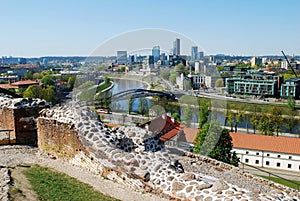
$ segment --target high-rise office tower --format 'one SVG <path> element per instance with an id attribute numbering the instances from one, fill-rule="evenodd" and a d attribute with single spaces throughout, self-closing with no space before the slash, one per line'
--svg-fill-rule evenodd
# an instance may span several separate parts
<path id="1" fill-rule="evenodd" d="M 193 46 L 191 49 L 191 61 L 199 60 L 198 59 L 198 47 L 197 46 Z"/>
<path id="2" fill-rule="evenodd" d="M 157 62 L 160 58 L 160 46 L 154 46 L 152 49 L 152 56 L 154 57 L 154 61 Z"/>
<path id="3" fill-rule="evenodd" d="M 127 64 L 127 51 L 117 51 L 117 63 L 120 64 Z"/>
<path id="4" fill-rule="evenodd" d="M 181 39 L 177 38 L 176 39 L 173 43 L 173 55 L 180 55 L 180 40 Z"/>
<path id="5" fill-rule="evenodd" d="M 198 53 L 198 59 L 203 59 L 204 55 L 204 52 L 202 51 Z"/>

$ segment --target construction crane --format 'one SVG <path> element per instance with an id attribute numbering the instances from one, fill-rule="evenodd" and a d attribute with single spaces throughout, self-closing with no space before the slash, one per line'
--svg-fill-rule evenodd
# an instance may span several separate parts
<path id="1" fill-rule="evenodd" d="M 288 59 L 283 51 L 281 51 L 287 62 L 289 67 L 290 67 L 296 78 L 298 77 L 296 73 L 290 63 Z"/>

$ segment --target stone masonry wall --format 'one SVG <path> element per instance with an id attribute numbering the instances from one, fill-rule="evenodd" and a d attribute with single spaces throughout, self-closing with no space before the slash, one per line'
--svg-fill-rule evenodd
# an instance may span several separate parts
<path id="1" fill-rule="evenodd" d="M 0 94 L 0 129 L 7 130 L 11 130 L 10 135 L 9 143 L 11 144 L 18 143 L 16 144 L 36 145 L 37 141 L 36 119 L 39 115 L 39 112 L 46 107 L 49 107 L 49 103 L 43 100 L 38 99 L 26 98 L 14 98 L 8 95 Z M 1 138 L 9 138 L 6 133 L 2 134 Z M 4 139 L 0 139 L 3 142 Z M 7 139 L 5 139 L 6 143 Z"/>
<path id="2" fill-rule="evenodd" d="M 65 123 L 54 120 L 43 118 L 39 118 L 37 124 L 39 133 L 38 138 L 38 147 L 44 150 L 47 150 L 49 154 L 56 156 L 67 156 L 72 158 L 81 151 L 85 151 L 81 142 L 78 138 L 79 135 L 77 133 L 70 125 Z"/>
<path id="3" fill-rule="evenodd" d="M 75 103 L 50 109 L 45 109 L 40 112 L 41 117 L 38 120 L 38 144 L 40 149 L 58 157 L 63 157 L 73 164 L 89 170 L 94 173 L 122 184 L 130 186 L 132 189 L 143 192 L 152 192 L 168 199 L 191 200 L 262 200 L 266 199 L 273 200 L 300 200 L 300 194 L 296 191 L 269 181 L 245 174 L 237 168 L 231 166 L 215 160 L 191 154 L 185 154 L 185 156 L 177 156 L 173 155 L 163 146 L 150 137 L 153 135 L 148 131 L 132 126 L 113 129 L 106 127 L 98 120 L 97 115 L 91 111 L 86 107 L 82 107 Z"/>
<path id="4" fill-rule="evenodd" d="M 10 132 L 10 138 L 13 140 L 15 140 L 15 136 L 14 117 L 14 112 L 12 108 L 3 107 L 2 109 L 0 106 L 0 128 L 4 130 L 12 130 L 14 131 Z M 9 136 L 4 136 L 7 137 Z"/>

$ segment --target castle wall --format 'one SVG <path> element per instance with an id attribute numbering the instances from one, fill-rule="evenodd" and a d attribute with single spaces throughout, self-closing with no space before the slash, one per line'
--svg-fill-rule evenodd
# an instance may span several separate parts
<path id="1" fill-rule="evenodd" d="M 104 126 L 92 111 L 75 103 L 75 104 L 58 107 L 42 110 L 37 122 L 38 130 L 38 145 L 41 151 L 51 154 L 54 157 L 61 157 L 68 160 L 72 164 L 86 169 L 95 174 L 111 180 L 128 186 L 137 191 L 144 192 L 150 192 L 168 199 L 191 200 L 214 200 L 218 199 L 223 200 L 229 199 L 234 200 L 254 200 L 261 199 L 267 196 L 275 200 L 283 197 L 287 199 L 300 198 L 298 192 L 283 186 L 274 183 L 261 178 L 246 174 L 237 168 L 209 158 L 189 153 L 186 153 L 182 156 L 174 156 L 165 146 L 160 146 L 158 141 L 151 137 L 153 134 L 146 130 L 132 126 L 121 127 L 112 129 Z"/>
<path id="2" fill-rule="evenodd" d="M 8 95 L 0 94 L 0 130 L 11 130 L 11 132 L 6 131 L 4 132 L 0 132 L 0 144 L 15 144 L 32 145 L 36 145 L 37 141 L 37 137 L 36 120 L 39 116 L 39 112 L 46 107 L 50 107 L 48 103 L 44 101 L 39 99 L 25 98 L 14 98 Z"/>
<path id="3" fill-rule="evenodd" d="M 81 151 L 84 150 L 81 142 L 78 138 L 78 134 L 77 134 L 76 130 L 71 128 L 71 125 L 51 119 L 43 118 L 38 118 L 37 125 L 38 130 L 39 134 L 38 135 L 38 147 L 43 150 L 47 150 L 47 152 L 56 156 L 60 156 L 60 155 L 71 158 L 73 157 Z"/>

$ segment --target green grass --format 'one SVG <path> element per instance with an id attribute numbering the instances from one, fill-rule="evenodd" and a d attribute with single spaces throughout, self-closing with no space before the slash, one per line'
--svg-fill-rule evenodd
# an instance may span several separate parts
<path id="1" fill-rule="evenodd" d="M 101 84 L 97 87 L 97 91 L 95 92 L 100 92 L 105 89 L 110 87 L 112 84 L 111 82 L 106 82 L 108 83 L 105 82 Z"/>
<path id="2" fill-rule="evenodd" d="M 94 189 L 90 186 L 77 180 L 62 173 L 56 172 L 44 167 L 34 165 L 30 168 L 24 172 L 26 176 L 31 184 L 33 190 L 38 194 L 39 200 L 44 201 L 97 201 L 101 200 L 102 201 L 118 200 L 100 193 Z"/>
<path id="3" fill-rule="evenodd" d="M 292 179 L 290 183 L 289 181 L 279 178 L 275 177 L 270 177 L 270 179 L 271 181 L 284 185 L 297 190 L 300 190 L 299 187 L 300 189 L 300 181 L 293 180 Z M 268 176 L 258 175 L 259 176 L 264 178 L 269 179 L 269 177 Z M 296 185 L 297 184 L 299 185 Z"/>

